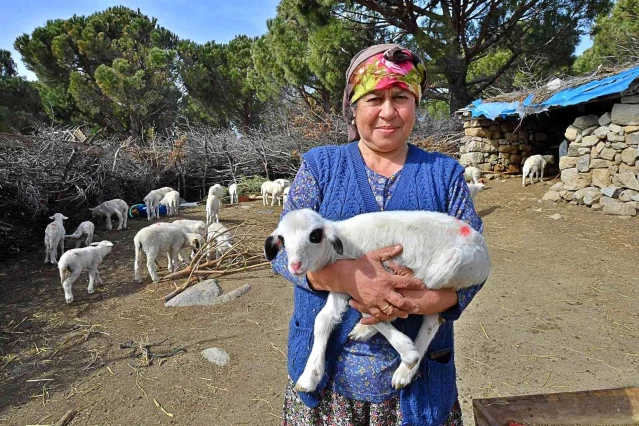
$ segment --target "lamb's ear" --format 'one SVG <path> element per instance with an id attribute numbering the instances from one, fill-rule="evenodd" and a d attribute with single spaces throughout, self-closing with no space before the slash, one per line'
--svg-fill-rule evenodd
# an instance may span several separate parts
<path id="1" fill-rule="evenodd" d="M 267 260 L 272 261 L 277 255 L 281 247 L 283 246 L 282 241 L 275 231 L 274 233 L 268 236 L 265 241 L 264 248 L 264 253 Z"/>
<path id="2" fill-rule="evenodd" d="M 343 244 L 341 240 L 332 226 L 328 224 L 324 226 L 324 233 L 327 239 L 331 244 L 333 248 L 339 255 L 343 255 Z"/>
<path id="3" fill-rule="evenodd" d="M 65 216 L 61 217 L 64 219 L 62 220 L 66 220 L 69 218 Z"/>
<path id="4" fill-rule="evenodd" d="M 101 243 L 99 242 L 94 242 L 90 243 L 90 246 L 97 246 Z"/>
<path id="5" fill-rule="evenodd" d="M 55 217 L 53 216 L 48 217 L 53 220 L 55 220 Z"/>

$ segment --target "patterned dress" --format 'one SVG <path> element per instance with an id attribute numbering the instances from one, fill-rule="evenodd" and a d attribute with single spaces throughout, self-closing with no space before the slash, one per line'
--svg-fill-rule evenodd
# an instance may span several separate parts
<path id="1" fill-rule="evenodd" d="M 381 335 L 377 334 L 368 342 L 348 341 L 339 359 L 330 382 L 321 392 L 319 405 L 314 408 L 307 407 L 299 397 L 290 378 L 285 394 L 283 426 L 352 426 L 400 426 L 402 419 L 399 403 L 399 391 L 390 387 L 390 379 L 396 367 L 397 356 Z M 301 166 L 289 192 L 288 200 L 283 210 L 282 216 L 290 211 L 305 208 L 319 210 L 320 190 L 317 182 L 304 161 Z M 461 177 L 451 186 L 448 198 L 449 202 L 447 213 L 469 223 L 474 228 L 482 232 L 484 226 L 476 213 L 465 182 Z M 385 177 L 366 167 L 369 184 L 380 210 L 384 210 L 393 193 L 402 171 L 400 170 L 390 177 Z M 462 424 L 461 409 L 456 401 L 444 425 L 456 426 Z M 482 286 L 475 286 L 458 293 L 459 305 L 464 308 Z M 295 284 L 309 289 L 306 278 L 300 278 Z M 378 353 L 362 356 L 371 350 L 370 346 L 374 346 Z M 280 265 L 274 264 L 274 269 L 287 268 L 284 264 Z M 279 256 L 274 263 L 282 260 Z M 378 350 L 385 347 L 389 350 Z"/>

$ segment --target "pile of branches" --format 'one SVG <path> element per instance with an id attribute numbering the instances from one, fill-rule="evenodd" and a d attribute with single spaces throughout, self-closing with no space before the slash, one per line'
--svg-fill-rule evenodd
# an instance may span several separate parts
<path id="1" fill-rule="evenodd" d="M 259 242 L 263 236 L 253 232 L 257 224 L 245 221 L 235 227 L 231 227 L 221 234 L 231 233 L 233 242 L 231 247 L 225 250 L 219 257 L 215 254 L 220 245 L 213 239 L 205 243 L 195 255 L 187 267 L 181 270 L 167 275 L 160 279 L 160 282 L 173 281 L 187 279 L 182 285 L 176 285 L 176 289 L 164 297 L 165 302 L 171 299 L 199 281 L 205 279 L 211 279 L 268 266 L 269 262 L 265 261 Z"/>

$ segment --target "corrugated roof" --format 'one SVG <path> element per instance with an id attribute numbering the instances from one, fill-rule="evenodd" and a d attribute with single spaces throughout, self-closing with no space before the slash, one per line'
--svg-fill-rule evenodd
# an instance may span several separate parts
<path id="1" fill-rule="evenodd" d="M 544 96 L 544 100 L 536 102 L 535 98 L 539 99 L 539 91 L 531 92 L 521 101 L 517 100 L 509 102 L 485 102 L 481 99 L 475 100 L 467 107 L 460 110 L 465 116 L 468 111 L 473 118 L 483 117 L 493 119 L 499 116 L 503 117 L 516 116 L 522 118 L 528 115 L 542 112 L 551 109 L 581 104 L 595 99 L 617 94 L 621 96 L 637 92 L 639 88 L 639 65 L 607 77 L 591 81 L 572 87 L 566 87 L 549 96 Z"/>

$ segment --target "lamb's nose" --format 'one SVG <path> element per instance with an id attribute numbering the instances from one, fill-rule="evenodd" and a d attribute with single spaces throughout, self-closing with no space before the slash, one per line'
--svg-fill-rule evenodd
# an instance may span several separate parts
<path id="1" fill-rule="evenodd" d="M 302 264 L 301 261 L 296 261 L 292 262 L 289 262 L 290 269 L 295 273 L 296 272 L 300 269 Z"/>

